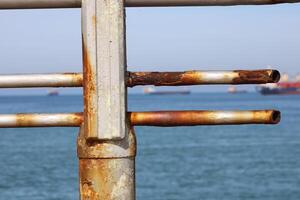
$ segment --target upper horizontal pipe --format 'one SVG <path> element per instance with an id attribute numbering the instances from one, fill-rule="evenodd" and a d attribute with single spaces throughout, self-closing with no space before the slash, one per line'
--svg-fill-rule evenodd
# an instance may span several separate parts
<path id="1" fill-rule="evenodd" d="M 280 73 L 276 70 L 256 70 L 252 71 L 240 70 L 234 71 L 198 71 L 176 72 L 127 72 L 126 83 L 127 87 L 132 87 L 140 85 L 171 86 L 190 85 L 215 84 L 253 84 L 274 83 L 279 81 L 280 77 Z M 0 75 L 0 88 L 15 88 L 38 87 L 82 87 L 83 83 L 83 77 L 81 73 L 65 73 L 63 74 L 38 74 L 16 75 Z"/>
<path id="2" fill-rule="evenodd" d="M 159 126 L 163 127 L 184 126 L 211 125 L 222 125 L 245 124 L 277 124 L 280 120 L 280 112 L 275 110 L 258 110 L 254 111 L 167 111 L 145 112 L 128 112 L 128 118 L 133 126 Z M 83 122 L 83 113 L 70 113 L 68 114 L 0 114 L 0 128 L 29 127 L 79 127 Z"/>
<path id="3" fill-rule="evenodd" d="M 83 77 L 81 73 L 65 73 L 63 74 L 40 74 L 8 75 L 0 75 L 0 88 L 17 88 L 36 87 L 82 87 Z"/>
<path id="4" fill-rule="evenodd" d="M 81 0 L 0 0 L 0 9 L 35 9 L 54 8 L 80 8 L 81 6 Z"/>
<path id="5" fill-rule="evenodd" d="M 223 6 L 244 5 L 262 5 L 288 3 L 295 3 L 300 2 L 300 0 L 125 0 L 126 7 L 158 7 L 181 6 Z M 80 8 L 82 0 L 0 0 L 0 9 L 30 9 L 51 8 Z"/>
<path id="6" fill-rule="evenodd" d="M 295 3 L 300 2 L 300 0 L 126 0 L 126 6 L 129 7 L 161 7 L 182 6 L 226 6 L 245 5 L 268 5 L 272 4 L 291 3 Z"/>
<path id="7" fill-rule="evenodd" d="M 233 71 L 197 71 L 175 72 L 129 72 L 128 75 L 127 86 L 130 87 L 140 85 L 170 86 L 191 85 L 217 84 L 255 84 L 274 83 L 280 81 L 280 73 L 276 70 L 237 70 Z"/>

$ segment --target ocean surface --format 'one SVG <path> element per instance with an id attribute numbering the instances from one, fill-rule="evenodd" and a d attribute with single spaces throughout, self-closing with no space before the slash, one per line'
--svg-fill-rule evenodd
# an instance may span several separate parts
<path id="1" fill-rule="evenodd" d="M 233 95 L 221 94 L 197 94 L 178 96 L 159 96 L 129 95 L 129 110 L 137 111 L 195 109 L 219 109 L 223 110 L 240 109 L 278 109 L 282 111 L 282 122 L 278 125 L 209 126 L 172 128 L 158 128 L 148 127 L 136 128 L 138 142 L 137 169 L 137 200 L 233 200 L 300 200 L 300 96 L 262 96 L 258 94 L 247 94 Z M 78 132 L 78 128 L 39 128 L 23 129 L 0 129 L 0 200 L 78 200 L 78 174 L 76 150 L 76 139 Z M 0 96 L 0 113 L 33 112 L 81 112 L 83 104 L 80 96 L 62 96 L 54 97 L 32 96 L 18 96 L 10 97 Z"/>

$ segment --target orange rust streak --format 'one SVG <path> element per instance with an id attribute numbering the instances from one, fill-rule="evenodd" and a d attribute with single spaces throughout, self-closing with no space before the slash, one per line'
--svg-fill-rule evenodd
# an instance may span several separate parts
<path id="1" fill-rule="evenodd" d="M 96 92 L 95 77 L 96 79 L 95 73 L 93 70 L 91 62 L 89 57 L 89 53 L 83 36 L 82 37 L 82 41 L 83 61 L 83 81 L 84 101 L 84 114 L 86 125 L 85 124 L 86 130 L 85 132 L 88 138 L 90 136 L 87 134 L 93 134 L 90 132 L 93 132 L 91 127 L 97 124 L 97 114 L 96 105 L 94 105 L 93 100 Z"/>

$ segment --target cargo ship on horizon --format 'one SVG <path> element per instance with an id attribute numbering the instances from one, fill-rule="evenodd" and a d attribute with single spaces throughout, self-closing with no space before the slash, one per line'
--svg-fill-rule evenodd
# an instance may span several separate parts
<path id="1" fill-rule="evenodd" d="M 191 94 L 191 91 L 189 90 L 183 89 L 185 90 L 163 90 L 159 91 L 152 87 L 146 87 L 144 90 L 144 94 L 151 95 L 178 95 L 176 94 L 181 95 L 187 95 Z"/>
<path id="2" fill-rule="evenodd" d="M 300 75 L 297 75 L 295 79 L 293 81 L 289 81 L 289 76 L 286 74 L 285 73 L 282 77 L 281 81 L 278 83 L 271 83 L 259 86 L 256 87 L 256 90 L 263 95 L 283 95 L 300 94 Z"/>

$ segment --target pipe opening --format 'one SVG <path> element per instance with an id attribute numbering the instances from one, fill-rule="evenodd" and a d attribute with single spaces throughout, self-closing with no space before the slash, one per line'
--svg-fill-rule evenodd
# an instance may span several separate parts
<path id="1" fill-rule="evenodd" d="M 273 111 L 271 117 L 271 122 L 274 124 L 278 124 L 279 123 L 281 118 L 281 114 L 280 111 Z"/>
<path id="2" fill-rule="evenodd" d="M 272 70 L 272 71 L 270 75 L 271 78 L 274 83 L 280 82 L 279 81 L 281 77 L 280 72 L 277 70 Z"/>

